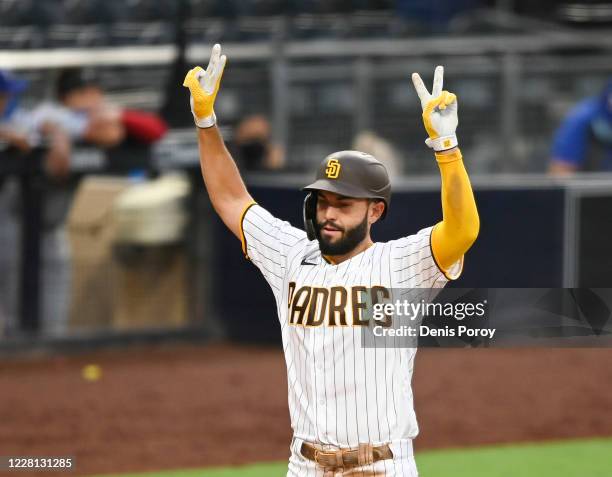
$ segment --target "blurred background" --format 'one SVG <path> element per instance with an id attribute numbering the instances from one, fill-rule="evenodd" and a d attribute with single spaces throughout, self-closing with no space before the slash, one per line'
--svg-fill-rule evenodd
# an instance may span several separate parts
<path id="1" fill-rule="evenodd" d="M 197 379 L 194 363 L 211 360 L 211 368 L 203 385 L 218 381 L 235 390 L 246 382 L 244 376 L 272 369 L 281 373 L 282 358 L 275 348 L 281 342 L 272 294 L 251 263 L 243 259 L 239 245 L 213 213 L 199 172 L 197 146 L 183 75 L 194 65 L 206 66 L 212 45 L 220 41 L 229 60 L 216 104 L 219 125 L 254 197 L 270 211 L 300 227 L 303 185 L 309 182 L 317 165 L 331 151 L 354 148 L 375 154 L 391 171 L 395 196 L 387 219 L 374 230 L 376 240 L 402 237 L 440 220 L 438 167 L 424 141 L 421 110 L 409 76 L 416 70 L 429 85 L 436 65 L 445 65 L 445 87 L 460 98 L 458 137 L 481 212 L 482 234 L 468 255 L 461 287 L 612 287 L 612 3 L 604 0 L 0 0 L 0 351 L 6 380 L 2 389 L 15 389 L 4 412 L 17 402 L 33 421 L 14 421 L 15 427 L 33 428 L 36 400 L 20 398 L 47 391 L 48 381 L 21 382 L 22 389 L 10 379 L 31 371 L 33 380 L 51 370 L 65 376 L 90 364 L 88 357 L 64 360 L 64 354 L 93 347 L 145 346 L 142 350 L 122 357 L 104 355 L 96 360 L 126 359 L 128 368 L 151 352 L 164 377 L 173 370 L 186 381 Z M 283 428 L 265 458 L 280 459 L 286 449 L 287 426 L 281 375 L 278 406 L 262 411 L 258 398 L 250 411 Z M 176 359 L 148 348 L 153 343 L 218 341 L 234 344 L 213 353 L 209 348 L 181 349 Z M 97 463 L 87 470 L 141 470 L 133 453 L 117 468 L 107 465 L 99 441 L 83 444 L 81 451 Z M 95 400 L 91 387 L 77 396 L 91 396 L 91 412 L 112 415 L 129 399 L 122 394 L 116 400 Z M 143 415 L 158 414 L 177 397 L 149 387 L 152 381 L 143 379 L 140 400 L 152 396 L 160 406 Z M 612 435 L 610 420 L 593 417 L 580 435 Z M 13 430 L 0 435 L 0 447 L 26 452 L 30 433 L 12 441 Z M 52 351 L 53 359 L 37 361 L 34 365 L 12 361 L 25 351 Z M 235 463 L 231 458 L 179 458 L 174 466 Z M 73 386 L 101 383 L 99 363 L 82 376 L 77 373 Z M 530 431 L 515 440 L 548 437 L 555 425 L 529 426 Z M 573 355 L 566 349 L 563 361 L 598 365 L 601 355 Z M 73 421 L 66 443 L 82 441 L 86 421 Z M 553 356 L 546 357 L 535 380 L 559 372 Z M 105 384 L 128 393 L 134 381 L 127 374 Z M 249 368 L 251 352 L 281 368 Z M 242 374 L 218 374 L 226 355 Z M 609 401 L 593 403 L 587 392 L 585 407 L 611 410 Z M 495 378 L 493 369 L 482 371 L 482 380 Z M 421 388 L 434 390 L 438 384 L 426 379 Z M 586 389 L 607 375 L 594 374 Z M 431 369 L 443 358 L 429 355 Z M 538 397 L 557 385 L 541 386 Z M 236 422 L 233 435 L 246 431 Z M 112 427 L 109 435 L 128 430 Z"/>

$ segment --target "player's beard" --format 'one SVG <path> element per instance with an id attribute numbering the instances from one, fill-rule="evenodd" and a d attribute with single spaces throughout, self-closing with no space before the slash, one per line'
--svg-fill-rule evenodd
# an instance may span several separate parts
<path id="1" fill-rule="evenodd" d="M 367 236 L 368 230 L 367 213 L 364 217 L 363 221 L 353 228 L 347 230 L 345 229 L 341 229 L 342 235 L 340 239 L 334 242 L 331 242 L 325 239 L 321 234 L 321 229 L 327 225 L 331 225 L 334 227 L 339 227 L 335 224 L 326 222 L 317 223 L 316 231 L 317 239 L 319 243 L 320 250 L 323 255 L 335 256 L 340 255 L 345 255 L 349 253 L 359 245 Z"/>

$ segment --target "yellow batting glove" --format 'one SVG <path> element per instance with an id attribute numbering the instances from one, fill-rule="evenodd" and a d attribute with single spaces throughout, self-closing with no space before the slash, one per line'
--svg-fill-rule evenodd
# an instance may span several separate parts
<path id="1" fill-rule="evenodd" d="M 438 152 L 450 149 L 458 145 L 457 137 L 455 133 L 458 125 L 458 105 L 456 95 L 442 90 L 444 69 L 442 66 L 437 66 L 435 70 L 432 93 L 430 94 L 418 73 L 413 73 L 412 80 L 420 100 L 423 111 L 422 117 L 427 132 L 429 136 L 425 141 L 428 146 Z"/>
<path id="2" fill-rule="evenodd" d="M 196 126 L 203 128 L 208 128 L 216 125 L 216 118 L 213 107 L 216 96 L 219 89 L 223 72 L 227 59 L 225 55 L 221 55 L 221 45 L 215 44 L 213 48 L 208 66 L 205 70 L 198 66 L 190 70 L 187 74 L 182 86 L 189 88 L 191 96 L 190 101 L 191 111 L 193 115 Z"/>

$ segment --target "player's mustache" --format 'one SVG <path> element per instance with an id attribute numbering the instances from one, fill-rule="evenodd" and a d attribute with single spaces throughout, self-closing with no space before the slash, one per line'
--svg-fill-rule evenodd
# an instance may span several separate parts
<path id="1" fill-rule="evenodd" d="M 319 229 L 321 229 L 325 227 L 328 227 L 334 230 L 344 232 L 344 228 L 337 225 L 330 221 L 324 221 L 326 222 L 319 223 Z"/>

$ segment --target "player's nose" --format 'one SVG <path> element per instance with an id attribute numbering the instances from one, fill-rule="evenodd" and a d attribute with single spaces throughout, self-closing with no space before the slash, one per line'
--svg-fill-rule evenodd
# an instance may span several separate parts
<path id="1" fill-rule="evenodd" d="M 338 211 L 335 207 L 331 206 L 327 206 L 324 211 L 324 219 L 327 221 L 334 222 L 337 220 L 338 216 Z"/>

